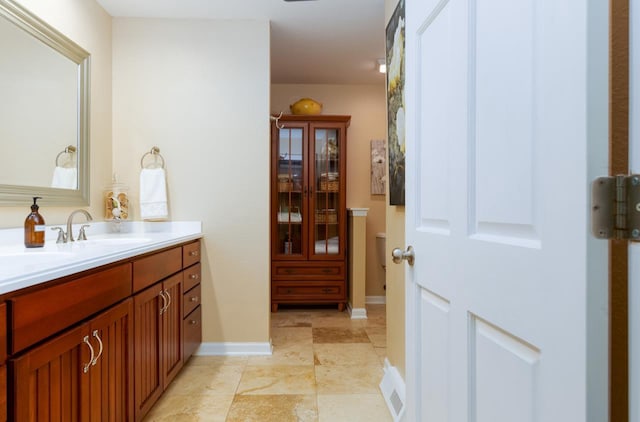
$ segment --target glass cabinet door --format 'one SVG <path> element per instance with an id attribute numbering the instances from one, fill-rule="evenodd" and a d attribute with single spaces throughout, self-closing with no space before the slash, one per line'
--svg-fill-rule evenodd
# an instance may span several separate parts
<path id="1" fill-rule="evenodd" d="M 310 251 L 312 255 L 339 255 L 343 249 L 345 240 L 340 238 L 340 224 L 345 223 L 340 221 L 341 216 L 340 209 L 345 205 L 340 203 L 340 184 L 342 175 L 340 173 L 340 131 L 334 128 L 316 128 L 311 132 L 314 140 L 313 179 L 310 184 L 314 187 L 313 208 L 313 224 L 311 244 L 312 250 Z"/>
<path id="2" fill-rule="evenodd" d="M 292 256 L 301 256 L 304 252 L 302 248 L 303 242 L 303 216 L 305 215 L 303 190 L 304 186 L 304 159 L 303 128 L 284 128 L 279 130 L 276 189 L 277 193 L 277 241 L 276 248 L 277 254 Z"/>

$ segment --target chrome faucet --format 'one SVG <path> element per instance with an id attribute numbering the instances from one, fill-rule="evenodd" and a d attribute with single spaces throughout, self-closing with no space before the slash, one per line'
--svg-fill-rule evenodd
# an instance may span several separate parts
<path id="1" fill-rule="evenodd" d="M 72 226 L 73 218 L 76 214 L 81 213 L 86 216 L 87 221 L 93 221 L 92 217 L 89 212 L 83 209 L 77 209 L 70 214 L 67 220 L 66 242 L 74 242 L 74 239 L 72 231 Z M 79 236 L 79 240 L 86 240 L 86 236 L 84 234 L 84 225 L 80 232 Z"/>

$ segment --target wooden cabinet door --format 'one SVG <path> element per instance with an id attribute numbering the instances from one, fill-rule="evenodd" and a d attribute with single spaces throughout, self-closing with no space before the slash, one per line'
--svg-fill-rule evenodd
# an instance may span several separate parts
<path id="1" fill-rule="evenodd" d="M 133 419 L 133 316 L 133 300 L 129 299 L 115 306 L 92 320 L 89 324 L 89 335 L 95 350 L 95 357 L 89 372 L 90 378 L 89 389 L 82 404 L 88 409 L 83 414 L 89 413 L 89 421 L 127 421 Z"/>
<path id="2" fill-rule="evenodd" d="M 69 421 L 88 420 L 88 414 L 81 415 L 82 391 L 87 391 L 91 361 L 90 342 L 85 325 L 70 330 L 21 356 L 9 361 L 12 375 L 11 383 L 13 390 L 10 420 L 21 421 Z"/>
<path id="3" fill-rule="evenodd" d="M 162 283 L 158 283 L 134 296 L 134 388 L 135 420 L 138 421 L 142 419 L 162 393 L 163 389 L 162 373 L 163 374 L 161 341 L 162 337 L 162 319 L 161 311 L 166 303 L 160 294 L 163 292 Z"/>
<path id="4" fill-rule="evenodd" d="M 182 310 L 183 304 L 183 273 L 179 273 L 171 277 L 163 282 L 164 292 L 167 297 L 168 302 L 162 315 L 163 335 L 162 343 L 163 351 L 163 368 L 164 388 L 166 388 L 183 366 L 183 314 Z"/>

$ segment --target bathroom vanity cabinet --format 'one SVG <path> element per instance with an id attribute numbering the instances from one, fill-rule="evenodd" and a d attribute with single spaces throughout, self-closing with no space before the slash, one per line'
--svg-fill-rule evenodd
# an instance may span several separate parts
<path id="1" fill-rule="evenodd" d="M 279 304 L 336 303 L 342 311 L 347 301 L 346 274 L 347 245 L 346 230 L 346 142 L 350 116 L 335 116 L 323 115 L 311 116 L 291 115 L 278 118 L 272 125 L 271 160 L 271 294 L 272 311 L 277 312 Z"/>
<path id="2" fill-rule="evenodd" d="M 118 421 L 141 420 L 182 367 L 186 358 L 184 342 L 189 340 L 189 350 L 193 349 L 194 334 L 186 340 L 183 334 L 183 280 L 185 275 L 194 276 L 196 271 L 199 289 L 199 263 L 200 241 L 197 240 L 58 279 L 4 297 L 8 305 L 8 315 L 7 336 L 9 340 L 8 377 L 3 375 L 5 366 L 0 366 L 0 386 L 4 380 L 8 385 L 8 409 L 8 420 L 19 421 L 53 420 Z M 0 307 L 0 319 L 5 306 Z"/>

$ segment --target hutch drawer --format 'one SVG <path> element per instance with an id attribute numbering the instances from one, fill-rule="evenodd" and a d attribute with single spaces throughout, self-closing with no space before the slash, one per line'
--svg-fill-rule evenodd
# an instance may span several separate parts
<path id="1" fill-rule="evenodd" d="M 313 263 L 299 262 L 279 262 L 277 261 L 272 263 L 272 278 L 275 280 L 316 280 L 320 279 L 327 280 L 345 280 L 345 266 L 344 262 Z"/>
<path id="2" fill-rule="evenodd" d="M 299 300 L 323 302 L 326 301 L 340 301 L 346 298 L 343 282 L 309 282 L 305 283 L 289 282 L 282 282 L 274 281 L 272 284 L 272 299 L 276 299 L 283 302 L 290 301 L 294 302 Z"/>

